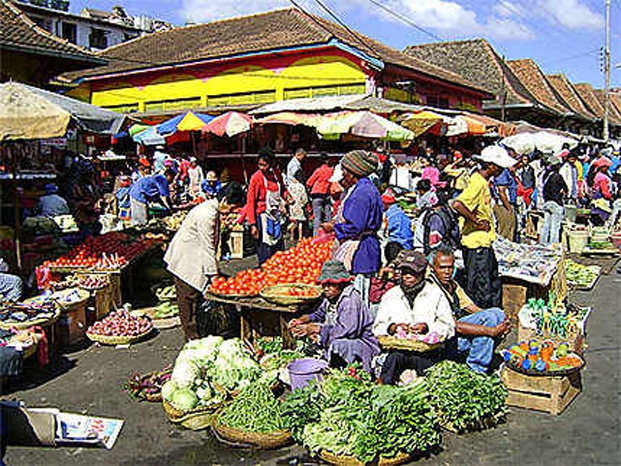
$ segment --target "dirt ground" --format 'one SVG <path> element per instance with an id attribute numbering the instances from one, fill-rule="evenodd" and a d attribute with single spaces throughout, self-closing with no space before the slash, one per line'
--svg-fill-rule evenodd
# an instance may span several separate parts
<path id="1" fill-rule="evenodd" d="M 317 464 L 305 456 L 305 452 L 299 445 L 268 452 L 232 449 L 219 445 L 207 431 L 193 432 L 169 424 L 160 404 L 136 402 L 123 391 L 124 382 L 134 373 L 157 370 L 173 362 L 182 344 L 181 329 L 164 330 L 152 339 L 126 349 L 119 349 L 94 345 L 76 352 L 62 355 L 43 371 L 29 366 L 23 381 L 6 397 L 22 400 L 29 406 L 55 406 L 66 412 L 86 413 L 124 419 L 126 423 L 113 450 L 82 448 L 33 448 L 9 447 L 5 460 L 10 465 L 182 465 L 217 464 L 229 465 L 258 464 Z M 621 456 L 620 407 L 620 310 L 621 276 L 613 271 L 611 275 L 603 276 L 594 290 L 588 293 L 574 293 L 571 297 L 572 302 L 594 306 L 588 325 L 588 350 L 586 354 L 587 364 L 582 376 L 584 390 L 562 415 L 556 416 L 511 407 L 506 423 L 492 430 L 460 436 L 448 433 L 443 435 L 442 451 L 417 462 L 426 465 L 488 464 L 493 465 L 541 464 L 552 465 L 592 465 L 619 464 Z"/>

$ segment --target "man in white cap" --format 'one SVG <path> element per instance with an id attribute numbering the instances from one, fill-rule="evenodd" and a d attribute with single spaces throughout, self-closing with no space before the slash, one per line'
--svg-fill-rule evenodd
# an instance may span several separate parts
<path id="1" fill-rule="evenodd" d="M 483 150 L 479 156 L 473 156 L 479 162 L 480 168 L 471 176 L 467 186 L 454 202 L 453 207 L 465 220 L 462 229 L 462 243 L 464 250 L 465 272 L 465 288 L 467 293 L 478 306 L 484 309 L 502 306 L 502 287 L 498 271 L 498 265 L 492 245 L 496 238 L 494 223 L 492 198 L 489 183 L 492 177 L 500 175 L 505 168 L 512 167 L 516 162 L 505 149 L 499 146 L 489 146 Z"/>

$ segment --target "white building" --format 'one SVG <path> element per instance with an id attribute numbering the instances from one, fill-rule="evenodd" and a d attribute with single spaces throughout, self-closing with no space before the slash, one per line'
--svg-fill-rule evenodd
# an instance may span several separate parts
<path id="1" fill-rule="evenodd" d="M 143 16 L 128 16 L 122 7 L 114 7 L 112 12 L 107 12 L 86 8 L 78 14 L 42 7 L 22 2 L 16 2 L 17 6 L 37 25 L 51 33 L 72 43 L 94 51 L 101 50 L 149 33 L 173 27 L 170 24 Z"/>

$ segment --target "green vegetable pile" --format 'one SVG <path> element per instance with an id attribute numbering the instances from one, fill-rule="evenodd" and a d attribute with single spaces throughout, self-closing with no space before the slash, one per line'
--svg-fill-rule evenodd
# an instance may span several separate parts
<path id="1" fill-rule="evenodd" d="M 167 301 L 163 301 L 155 307 L 154 314 L 155 318 L 162 319 L 169 318 L 177 316 L 179 314 L 179 310 L 178 306 L 175 302 Z"/>
<path id="2" fill-rule="evenodd" d="M 240 394 L 224 409 L 219 419 L 220 423 L 232 428 L 248 432 L 265 433 L 271 433 L 277 431 L 284 430 L 284 421 L 282 415 L 281 403 L 275 398 L 268 384 L 264 380 L 260 380 L 242 390 Z"/>
<path id="3" fill-rule="evenodd" d="M 472 371 L 464 364 L 460 364 L 450 361 L 444 361 L 429 369 L 426 373 L 426 382 L 430 396 L 430 401 L 441 423 L 451 425 L 460 432 L 486 427 L 483 423 L 495 423 L 504 417 L 506 413 L 505 403 L 507 391 L 498 377 L 481 374 Z"/>
<path id="4" fill-rule="evenodd" d="M 419 380 L 405 387 L 385 386 L 372 383 L 367 373 L 358 368 L 343 370 L 331 370 L 321 383 L 312 382 L 302 389 L 294 391 L 284 402 L 283 411 L 287 426 L 292 432 L 293 437 L 315 454 L 322 450 L 327 450 L 335 454 L 353 456 L 364 463 L 379 460 L 380 457 L 391 458 L 400 453 L 411 453 L 427 451 L 440 443 L 440 437 L 424 381 Z"/>
<path id="5" fill-rule="evenodd" d="M 305 357 L 302 349 L 305 344 L 301 341 L 297 341 L 297 348 L 294 350 L 283 349 L 283 342 L 281 337 L 275 337 L 271 339 L 259 338 L 256 345 L 257 354 L 260 362 L 263 368 L 268 371 L 274 371 L 286 367 L 291 361 Z"/>
<path id="6" fill-rule="evenodd" d="M 211 336 L 205 338 L 191 341 L 185 345 L 176 359 L 171 378 L 162 388 L 162 397 L 174 407 L 184 412 L 203 407 L 209 407 L 220 403 L 226 399 L 228 393 L 239 390 L 249 385 L 253 382 L 267 375 L 252 357 L 238 338 L 225 340 L 221 337 Z"/>
<path id="7" fill-rule="evenodd" d="M 569 285 L 581 287 L 589 286 L 599 276 L 600 268 L 596 266 L 585 266 L 575 262 L 570 259 L 565 260 L 566 274 L 566 278 Z"/>

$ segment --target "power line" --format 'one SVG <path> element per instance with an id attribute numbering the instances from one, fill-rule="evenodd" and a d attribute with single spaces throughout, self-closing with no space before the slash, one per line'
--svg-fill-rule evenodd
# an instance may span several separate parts
<path id="1" fill-rule="evenodd" d="M 540 65 L 543 66 L 554 64 L 562 62 L 568 61 L 587 56 L 592 55 L 596 52 L 600 50 L 599 48 L 596 48 L 589 51 L 580 54 L 564 57 L 559 58 L 554 60 L 542 62 Z"/>
<path id="2" fill-rule="evenodd" d="M 424 28 L 418 25 L 402 14 L 398 13 L 384 5 L 380 3 L 375 0 L 369 0 L 370 3 L 381 9 L 387 13 L 395 17 L 419 31 L 427 35 L 435 40 L 443 41 L 444 39 L 436 35 Z"/>

